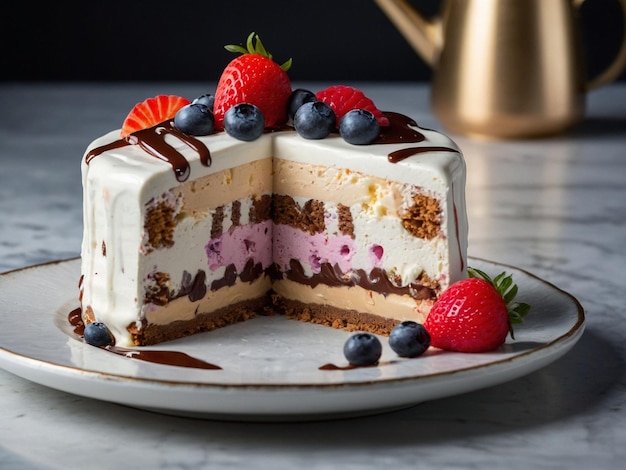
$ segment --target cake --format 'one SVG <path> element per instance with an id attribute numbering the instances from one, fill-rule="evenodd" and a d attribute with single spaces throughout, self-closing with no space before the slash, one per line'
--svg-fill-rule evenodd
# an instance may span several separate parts
<path id="1" fill-rule="evenodd" d="M 289 122 L 264 128 L 263 133 L 248 141 L 233 137 L 216 118 L 216 128 L 206 135 L 190 135 L 180 130 L 172 117 L 122 137 L 119 128 L 96 139 L 87 147 L 82 162 L 84 229 L 81 257 L 80 300 L 84 324 L 103 323 L 119 346 L 151 345 L 253 319 L 257 315 L 284 315 L 287 320 L 300 320 L 342 329 L 386 335 L 403 320 L 423 322 L 435 300 L 452 283 L 465 277 L 467 235 L 464 156 L 446 135 L 419 127 L 411 118 L 392 112 L 376 113 L 386 119 L 375 139 L 364 145 L 351 144 L 336 131 L 323 138 L 304 138 Z"/>

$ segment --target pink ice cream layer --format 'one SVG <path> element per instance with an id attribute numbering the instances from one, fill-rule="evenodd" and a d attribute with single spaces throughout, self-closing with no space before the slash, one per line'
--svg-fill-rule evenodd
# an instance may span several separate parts
<path id="1" fill-rule="evenodd" d="M 209 269 L 214 271 L 221 267 L 234 264 L 238 272 L 242 272 L 248 260 L 253 259 L 256 264 L 260 262 L 264 270 L 272 264 L 272 251 L 271 247 L 272 233 L 272 221 L 268 220 L 257 224 L 232 227 L 220 236 L 210 240 L 205 247 Z"/>
<path id="2" fill-rule="evenodd" d="M 322 233 L 312 234 L 287 225 L 274 225 L 270 220 L 258 224 L 233 227 L 219 237 L 211 239 L 205 247 L 209 269 L 213 271 L 221 267 L 234 264 L 238 272 L 243 271 L 245 265 L 251 258 L 256 263 L 261 263 L 264 270 L 273 262 L 283 271 L 289 270 L 290 261 L 294 259 L 310 266 L 313 273 L 320 273 L 322 264 L 336 265 L 344 273 L 352 271 L 352 261 L 356 248 L 354 241 L 349 235 L 330 235 Z M 371 266 L 365 268 L 370 270 L 381 266 L 384 252 L 380 245 L 373 245 L 368 248 L 368 256 Z"/>
<path id="3" fill-rule="evenodd" d="M 351 260 L 354 254 L 354 240 L 346 235 L 329 235 L 322 233 L 311 234 L 287 225 L 274 225 L 273 253 L 274 261 L 283 271 L 288 271 L 291 259 L 299 260 L 303 264 L 309 264 L 313 273 L 319 273 L 323 263 L 328 263 L 333 266 L 337 265 L 342 272 L 349 272 L 352 268 Z"/>

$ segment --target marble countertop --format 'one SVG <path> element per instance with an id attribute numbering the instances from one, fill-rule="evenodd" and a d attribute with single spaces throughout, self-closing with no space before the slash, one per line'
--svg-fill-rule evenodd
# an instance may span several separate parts
<path id="1" fill-rule="evenodd" d="M 626 85 L 612 85 L 590 92 L 585 122 L 564 136 L 528 141 L 482 141 L 451 135 L 464 152 L 468 167 L 469 255 L 525 269 L 575 296 L 586 310 L 587 327 L 580 341 L 564 357 L 534 373 L 498 386 L 425 403 L 403 410 L 369 417 L 308 423 L 251 423 L 219 422 L 166 416 L 72 395 L 32 383 L 0 369 L 0 469 L 86 468 L 270 468 L 359 469 L 400 468 L 509 469 L 620 468 L 626 457 L 626 296 Z M 79 163 L 84 149 L 92 139 L 118 126 L 135 102 L 163 92 L 193 97 L 214 90 L 214 84 L 134 84 L 1 84 L 0 93 L 0 272 L 79 255 L 82 229 L 81 189 Z M 429 110 L 427 85 L 356 83 L 384 109 L 392 109 L 415 118 L 422 126 L 442 130 Z M 320 88 L 323 84 L 293 84 Z"/>

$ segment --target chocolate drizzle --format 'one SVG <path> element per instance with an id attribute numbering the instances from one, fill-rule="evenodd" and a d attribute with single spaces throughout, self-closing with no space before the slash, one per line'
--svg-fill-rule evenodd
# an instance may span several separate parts
<path id="1" fill-rule="evenodd" d="M 210 152 L 204 143 L 192 136 L 182 132 L 173 126 L 173 121 L 165 121 L 152 127 L 134 132 L 127 137 L 93 149 L 88 152 L 85 159 L 87 165 L 97 156 L 105 152 L 129 145 L 137 145 L 152 156 L 170 164 L 179 182 L 185 181 L 189 178 L 190 172 L 189 162 L 184 156 L 165 141 L 165 136 L 169 134 L 177 138 L 197 153 L 203 166 L 210 166 L 212 162 Z M 414 120 L 402 114 L 391 112 L 384 112 L 390 122 L 390 126 L 383 128 L 380 134 L 373 144 L 419 143 L 427 138 L 417 130 L 418 126 Z M 392 163 L 397 163 L 411 156 L 431 151 L 442 151 L 459 152 L 456 149 L 438 146 L 431 147 L 417 147 L 402 149 L 388 154 L 388 160 Z M 284 126 L 277 129 L 271 129 L 267 132 L 289 129 Z"/>
<path id="2" fill-rule="evenodd" d="M 140 350 L 107 345 L 102 348 L 117 355 L 164 365 L 191 368 L 213 370 L 221 370 L 222 368 L 216 365 L 190 356 L 185 353 L 177 351 L 161 350 L 148 350 L 144 349 Z"/>
<path id="3" fill-rule="evenodd" d="M 434 151 L 441 151 L 458 152 L 458 150 L 447 147 L 439 146 L 434 146 L 432 147 L 417 147 L 401 149 L 390 153 L 388 157 L 389 162 L 393 163 L 397 163 L 405 159 L 417 154 L 429 152 Z"/>
<path id="4" fill-rule="evenodd" d="M 410 143 L 416 143 L 424 141 L 426 138 L 422 133 L 417 130 L 418 124 L 411 118 L 399 113 L 391 112 L 384 112 L 385 116 L 389 119 L 390 125 L 386 127 L 381 128 L 381 132 L 378 138 L 371 143 L 376 144 L 387 144 Z"/>
<path id="5" fill-rule="evenodd" d="M 165 365 L 172 366 L 211 370 L 221 370 L 221 367 L 193 357 L 179 351 L 138 349 L 124 348 L 110 344 L 99 347 L 102 349 L 118 355 L 133 359 Z M 76 335 L 82 338 L 84 333 L 84 325 L 81 314 L 81 309 L 77 308 L 68 313 L 68 321 L 73 328 Z"/>
<path id="6" fill-rule="evenodd" d="M 121 139 L 112 142 L 106 145 L 95 148 L 89 151 L 86 156 L 85 159 L 86 164 L 89 165 L 91 161 L 94 158 L 102 154 L 102 153 L 124 147 L 130 145 L 127 141 Z"/>
<path id="7" fill-rule="evenodd" d="M 81 308 L 76 308 L 69 312 L 68 317 L 68 321 L 73 328 L 73 332 L 77 335 L 82 337 L 84 333 L 84 324 L 82 318 L 82 312 Z"/>
<path id="8" fill-rule="evenodd" d="M 350 363 L 346 365 L 342 366 L 337 365 L 332 363 L 328 363 L 324 364 L 317 369 L 327 371 L 343 371 L 364 368 L 368 368 L 379 367 L 396 363 L 398 361 L 385 361 L 383 362 L 377 362 L 373 364 L 367 365 L 355 365 Z"/>
<path id="9" fill-rule="evenodd" d="M 172 166 L 177 180 L 181 182 L 186 181 L 190 174 L 189 161 L 165 140 L 166 135 L 172 135 L 192 149 L 199 155 L 201 163 L 205 166 L 210 166 L 212 162 L 209 150 L 204 143 L 192 136 L 184 133 L 174 127 L 173 121 L 165 121 L 155 126 L 132 133 L 125 140 L 121 139 L 89 151 L 85 159 L 86 164 L 90 163 L 93 158 L 107 151 L 123 147 L 127 145 L 138 145 L 150 155 L 168 163 Z"/>
<path id="10" fill-rule="evenodd" d="M 382 129 L 380 135 L 373 143 L 374 144 L 420 143 L 426 139 L 424 135 L 416 129 L 418 126 L 414 120 L 402 114 L 391 112 L 384 112 L 385 116 L 387 116 L 390 122 L 390 126 Z M 391 152 L 388 156 L 389 163 L 397 163 L 416 154 L 434 151 L 443 151 L 458 152 L 458 150 L 452 148 L 440 146 L 433 146 L 429 147 L 415 147 L 407 148 Z"/>

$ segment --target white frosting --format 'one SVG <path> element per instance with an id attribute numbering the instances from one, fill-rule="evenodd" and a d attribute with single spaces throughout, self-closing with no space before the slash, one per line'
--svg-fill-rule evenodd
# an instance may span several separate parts
<path id="1" fill-rule="evenodd" d="M 260 191 L 263 186 L 295 185 L 303 191 L 295 199 L 303 203 L 311 190 L 330 207 L 345 203 L 340 196 L 335 201 L 333 195 L 347 190 L 351 197 L 350 210 L 354 221 L 357 247 L 380 243 L 386 249 L 383 268 L 394 271 L 407 284 L 423 270 L 443 287 L 464 276 L 467 240 L 467 226 L 465 200 L 465 164 L 460 151 L 427 151 L 393 164 L 386 157 L 393 151 L 411 147 L 446 147 L 458 149 L 452 141 L 440 133 L 419 129 L 427 137 L 423 142 L 355 146 L 334 135 L 321 140 L 305 140 L 292 131 L 265 134 L 253 142 L 241 142 L 223 133 L 198 138 L 210 149 L 211 166 L 202 165 L 198 153 L 169 134 L 166 140 L 186 157 L 190 165 L 189 182 L 254 161 L 272 158 L 320 170 L 310 176 L 310 181 L 271 181 L 268 174 L 253 181 L 235 182 L 245 194 L 248 184 Z M 182 274 L 185 270 L 193 275 L 200 269 L 207 271 L 207 276 L 221 277 L 223 271 L 209 272 L 204 254 L 210 231 L 213 212 L 178 215 L 181 220 L 176 227 L 174 248 L 152 250 L 148 249 L 144 229 L 145 206 L 165 199 L 171 207 L 181 210 L 180 195 L 174 190 L 180 185 L 170 164 L 148 154 L 135 144 L 104 152 L 82 166 L 84 197 L 84 233 L 82 249 L 82 304 L 93 308 L 98 320 L 106 323 L 120 345 L 129 345 L 128 324 L 139 321 L 156 307 L 144 304 L 144 285 L 149 274 L 156 271 Z M 440 236 L 428 241 L 409 236 L 397 217 L 398 211 L 410 206 L 410 188 L 416 188 L 441 202 L 442 220 Z M 86 152 L 119 139 L 119 129 L 93 141 Z M 354 255 L 353 268 L 372 266 L 368 253 L 364 250 Z M 250 200 L 242 198 L 242 223 L 246 222 Z M 170 280 L 173 291 L 180 287 L 180 278 Z M 328 219 L 328 233 L 336 232 L 336 226 Z M 246 298 L 242 288 L 238 298 Z M 297 178 L 307 177 L 302 171 Z M 286 177 L 275 173 L 273 178 Z M 106 255 L 102 243 L 106 241 Z"/>

